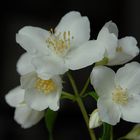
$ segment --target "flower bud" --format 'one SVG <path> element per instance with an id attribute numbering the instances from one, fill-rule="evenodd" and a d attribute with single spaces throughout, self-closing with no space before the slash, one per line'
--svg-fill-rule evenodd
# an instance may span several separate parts
<path id="1" fill-rule="evenodd" d="M 99 116 L 98 109 L 96 109 L 91 113 L 89 121 L 89 128 L 94 128 L 99 127 L 102 123 L 102 122 Z"/>

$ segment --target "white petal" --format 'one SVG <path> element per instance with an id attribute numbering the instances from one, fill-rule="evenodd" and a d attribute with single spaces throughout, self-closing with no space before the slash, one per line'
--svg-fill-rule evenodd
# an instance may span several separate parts
<path id="1" fill-rule="evenodd" d="M 132 56 L 132 57 L 136 57 L 134 56 L 138 55 L 139 51 L 139 48 L 138 48 L 136 39 L 133 37 L 125 37 L 119 40 L 119 46 L 121 46 L 125 53 L 126 53 Z"/>
<path id="2" fill-rule="evenodd" d="M 114 104 L 110 98 L 111 97 L 103 96 L 101 97 L 100 97 L 97 103 L 98 108 L 99 112 L 99 115 L 102 121 L 108 123 L 112 125 L 116 125 L 120 120 L 121 114 L 120 110 L 118 106 Z"/>
<path id="3" fill-rule="evenodd" d="M 112 59 L 116 54 L 116 48 L 118 45 L 118 41 L 117 37 L 114 33 L 110 32 L 111 29 L 107 27 L 108 23 L 107 25 L 105 23 L 105 25 L 101 30 L 98 35 L 97 39 L 98 43 L 98 46 L 101 48 L 105 48 L 106 50 L 105 56 L 109 58 L 110 59 Z"/>
<path id="4" fill-rule="evenodd" d="M 58 90 L 56 96 L 54 97 L 55 96 L 51 97 L 54 98 L 50 101 L 49 105 L 49 108 L 54 111 L 57 111 L 59 109 L 60 105 L 60 98 L 62 90 Z"/>
<path id="5" fill-rule="evenodd" d="M 59 109 L 59 102 L 60 94 L 59 92 L 51 93 L 47 95 L 45 95 L 45 94 L 38 91 L 34 89 L 30 90 L 26 90 L 25 95 L 25 100 L 28 105 L 32 108 L 36 110 L 41 111 L 47 109 L 48 107 L 53 110 L 55 111 Z"/>
<path id="6" fill-rule="evenodd" d="M 104 48 L 102 49 L 97 46 L 99 45 L 96 45 L 96 41 L 89 41 L 87 42 L 81 46 L 77 48 L 75 48 L 69 52 L 66 58 L 66 64 L 69 69 L 74 70 L 80 69 L 88 66 L 93 64 L 94 63 L 99 61 L 103 59 L 105 50 Z"/>
<path id="7" fill-rule="evenodd" d="M 54 57 L 41 56 L 43 57 L 37 57 L 33 59 L 32 64 L 33 64 L 35 68 L 37 73 L 38 73 L 39 77 L 41 77 L 43 79 L 50 79 L 52 76 L 60 74 L 64 74 L 67 70 L 68 72 L 68 68 L 65 67 L 64 62 L 61 58 L 57 57 L 57 58 L 53 56 Z"/>
<path id="8" fill-rule="evenodd" d="M 31 72 L 34 71 L 34 68 L 32 64 L 31 65 L 31 61 L 32 57 L 27 53 L 25 53 L 21 55 L 17 63 L 17 70 L 20 75 L 23 75 Z"/>
<path id="9" fill-rule="evenodd" d="M 44 111 L 36 111 L 30 108 L 26 105 L 25 106 L 19 107 L 16 108 L 14 117 L 15 121 L 21 125 L 21 127 L 26 128 L 32 127 L 32 126 L 36 124 L 42 119 L 44 115 Z"/>
<path id="10" fill-rule="evenodd" d="M 9 92 L 5 97 L 6 102 L 12 107 L 22 106 L 21 105 L 21 104 L 24 100 L 24 92 L 26 92 L 22 89 L 21 88 L 20 86 L 19 86 L 15 88 L 10 91 Z"/>
<path id="11" fill-rule="evenodd" d="M 33 88 L 29 89 L 28 88 L 25 92 L 25 100 L 28 105 L 32 108 L 36 110 L 41 111 L 49 107 L 51 109 L 55 111 L 59 109 L 59 101 L 62 90 L 62 82 L 60 78 L 61 77 L 56 76 L 51 79 L 55 82 L 55 83 L 57 86 L 57 90 L 51 93 L 50 92 L 47 96 L 45 93 L 39 91 L 33 87 Z"/>
<path id="12" fill-rule="evenodd" d="M 35 82 L 37 78 L 37 74 L 34 72 L 30 72 L 32 73 L 29 73 L 25 75 L 21 76 L 20 83 L 21 81 L 21 86 L 23 89 L 27 89 L 33 87 Z"/>
<path id="13" fill-rule="evenodd" d="M 91 79 L 91 83 L 94 87 L 96 91 L 99 96 L 112 94 L 112 90 L 114 89 L 115 85 L 114 80 L 115 76 L 115 72 L 111 69 L 107 67 L 103 66 L 96 66 L 98 67 L 94 67 L 91 74 L 90 79 Z"/>
<path id="14" fill-rule="evenodd" d="M 125 66 L 121 68 L 117 71 L 115 79 L 116 83 L 116 85 L 118 85 L 122 87 L 123 88 L 128 90 L 128 93 L 133 94 L 139 94 L 140 92 L 140 87 L 139 82 L 140 84 L 140 64 L 136 62 L 132 62 L 125 65 Z"/>
<path id="15" fill-rule="evenodd" d="M 121 39 L 120 39 L 118 44 L 119 45 L 117 46 L 122 48 L 122 51 L 120 52 L 116 52 L 116 53 L 115 57 L 111 60 L 110 61 L 108 65 L 116 65 L 123 64 L 131 60 L 136 56 L 139 54 L 139 48 L 137 46 L 137 42 L 135 38 L 131 37 L 125 37 Z"/>
<path id="16" fill-rule="evenodd" d="M 61 76 L 55 76 L 53 77 L 52 78 L 52 79 L 55 83 L 56 84 L 58 89 L 57 88 L 57 93 L 55 97 L 54 96 L 51 102 L 50 101 L 49 107 L 50 109 L 55 111 L 59 109 L 60 104 L 60 100 L 59 102 L 62 91 L 63 86 L 62 85 L 62 81 L 60 77 Z"/>
<path id="17" fill-rule="evenodd" d="M 81 18 L 81 14 L 79 12 L 75 11 L 70 11 L 72 12 L 69 12 L 63 16 L 56 28 L 55 27 L 56 32 L 60 32 L 66 30 L 69 24 L 71 24 L 78 19 Z"/>
<path id="18" fill-rule="evenodd" d="M 70 42 L 71 44 L 71 46 L 73 46 L 77 47 L 82 44 L 88 41 L 90 37 L 90 26 L 89 19 L 86 17 L 84 17 L 74 22 L 69 29 L 70 31 L 71 37 L 73 37 Z"/>
<path id="19" fill-rule="evenodd" d="M 140 123 L 140 108 L 139 110 L 140 104 L 140 95 L 133 95 L 130 99 L 129 101 L 128 99 L 128 104 L 123 106 L 121 106 L 122 116 L 123 119 L 130 122 Z"/>
<path id="20" fill-rule="evenodd" d="M 26 26 L 24 27 L 20 30 L 19 31 L 16 35 L 16 39 L 17 43 L 18 43 L 26 50 L 31 54 L 36 54 L 34 53 L 40 52 L 44 54 L 48 54 L 49 48 L 48 50 L 46 41 L 47 39 L 50 35 L 51 34 L 47 31 L 38 27 Z"/>
<path id="21" fill-rule="evenodd" d="M 51 78 L 55 83 L 60 90 L 61 90 L 63 86 L 62 85 L 62 81 L 61 77 L 57 75 L 58 76 L 54 76 Z"/>
<path id="22" fill-rule="evenodd" d="M 117 26 L 114 22 L 110 21 L 108 22 L 103 26 L 107 28 L 108 28 L 108 29 L 110 33 L 114 33 L 116 36 L 117 38 L 118 36 L 118 30 Z"/>
<path id="23" fill-rule="evenodd" d="M 59 24 L 56 28 L 55 31 L 56 31 L 56 35 L 60 33 L 60 31 L 63 38 L 63 33 L 66 32 L 70 31 L 71 46 L 74 47 L 72 46 L 76 47 L 88 41 L 90 37 L 90 24 L 88 18 L 84 16 L 85 17 L 80 16 L 80 13 L 76 12 L 72 12 L 68 13 L 66 16 L 65 15 L 62 19 Z"/>

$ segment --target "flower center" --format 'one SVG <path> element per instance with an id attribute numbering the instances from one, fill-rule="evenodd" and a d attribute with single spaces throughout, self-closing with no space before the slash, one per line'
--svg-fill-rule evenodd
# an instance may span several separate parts
<path id="1" fill-rule="evenodd" d="M 117 87 L 113 92 L 112 96 L 112 100 L 116 103 L 122 105 L 126 105 L 128 102 L 128 95 L 126 91 L 127 90 L 122 89 L 121 87 Z"/>
<path id="2" fill-rule="evenodd" d="M 68 51 L 70 47 L 70 31 L 66 32 L 66 31 L 62 33 L 61 32 L 57 35 L 54 35 L 54 32 L 52 28 L 50 31 L 51 34 L 50 37 L 46 40 L 49 45 L 48 46 L 49 48 L 53 50 L 56 54 L 60 56 L 64 56 Z"/>
<path id="3" fill-rule="evenodd" d="M 121 46 L 120 46 L 116 48 L 116 52 L 122 52 L 123 50 Z"/>
<path id="4" fill-rule="evenodd" d="M 48 94 L 56 90 L 56 85 L 53 80 L 49 79 L 50 80 L 44 80 L 40 78 L 37 78 L 35 85 L 35 88 L 40 91 L 46 94 Z"/>

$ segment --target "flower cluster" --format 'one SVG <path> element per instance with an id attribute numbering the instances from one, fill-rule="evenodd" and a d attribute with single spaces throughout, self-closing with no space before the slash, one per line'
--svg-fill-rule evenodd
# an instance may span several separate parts
<path id="1" fill-rule="evenodd" d="M 82 16 L 79 12 L 73 11 L 64 15 L 55 29 L 45 30 L 38 27 L 28 26 L 23 27 L 16 35 L 16 41 L 26 52 L 19 59 L 17 63 L 17 70 L 21 77 L 20 81 L 21 85 L 10 91 L 6 96 L 6 100 L 9 106 L 16 107 L 14 119 L 24 128 L 30 127 L 38 122 L 43 118 L 45 109 L 48 108 L 56 112 L 59 108 L 61 94 L 63 89 L 61 76 L 70 70 L 77 70 L 95 64 L 91 73 L 90 80 L 98 96 L 97 105 L 98 110 L 94 110 L 89 119 L 89 127 L 94 128 L 100 126 L 104 122 L 115 126 L 120 120 L 120 118 L 132 122 L 140 123 L 140 113 L 139 109 L 140 101 L 140 88 L 139 84 L 140 78 L 140 64 L 137 62 L 132 62 L 127 64 L 121 68 L 115 73 L 112 69 L 106 66 L 120 65 L 124 64 L 131 60 L 139 54 L 139 50 L 136 39 L 131 36 L 127 36 L 118 40 L 118 29 L 115 23 L 110 21 L 105 24 L 100 31 L 96 39 L 90 39 L 90 24 L 89 20 L 86 16 Z"/>

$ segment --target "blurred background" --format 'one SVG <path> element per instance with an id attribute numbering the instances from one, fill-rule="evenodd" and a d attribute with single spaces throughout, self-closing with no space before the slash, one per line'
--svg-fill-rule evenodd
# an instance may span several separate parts
<path id="1" fill-rule="evenodd" d="M 15 39 L 15 35 L 21 27 L 28 25 L 41 27 L 45 29 L 49 29 L 56 26 L 63 15 L 70 11 L 75 10 L 81 12 L 82 15 L 88 16 L 91 23 L 91 38 L 96 38 L 99 31 L 106 21 L 113 20 L 118 25 L 119 31 L 119 38 L 126 36 L 132 36 L 136 37 L 137 41 L 140 42 L 140 0 L 90 0 L 92 1 L 86 0 L 63 0 L 48 0 L 44 1 L 38 0 L 20 0 L 18 1 L 12 1 L 10 2 L 6 1 L 2 4 L 1 13 L 1 37 L 0 60 L 1 65 L 0 72 L 1 70 L 0 83 L 0 140 L 31 140 L 29 139 L 38 140 L 48 140 L 48 133 L 45 127 L 44 120 L 39 123 L 31 128 L 27 129 L 23 129 L 14 121 L 13 117 L 14 113 L 14 109 L 7 105 L 4 99 L 5 94 L 10 90 L 20 84 L 19 81 L 19 76 L 16 70 L 16 63 L 21 54 L 25 51 L 16 43 Z M 87 129 L 77 104 L 67 100 L 62 100 L 61 105 L 54 129 L 54 140 L 90 140 Z M 89 75 L 92 68 L 88 66 L 88 68 L 73 72 L 71 73 L 75 76 L 79 89 L 81 89 Z M 122 121 L 118 125 L 114 127 L 114 140 L 118 137 L 125 135 L 132 127 L 134 124 Z M 96 108 L 96 104 L 94 104 L 92 99 L 87 98 L 85 102 L 86 107 L 89 114 L 92 112 L 93 108 Z M 64 91 L 72 91 L 70 87 L 68 82 L 64 83 Z M 101 130 L 99 128 L 95 130 L 98 136 Z M 139 56 L 134 59 L 140 62 Z M 89 86 L 89 92 L 93 88 Z M 66 77 L 64 81 L 68 81 Z"/>

